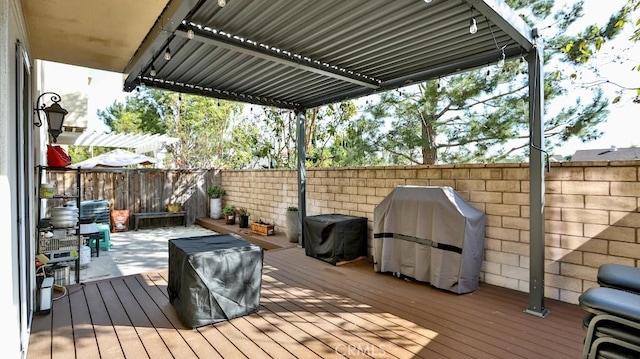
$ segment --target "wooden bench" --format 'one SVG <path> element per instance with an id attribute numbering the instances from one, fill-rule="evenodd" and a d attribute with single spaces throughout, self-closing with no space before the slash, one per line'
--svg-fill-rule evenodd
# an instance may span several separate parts
<path id="1" fill-rule="evenodd" d="M 155 219 L 162 218 L 183 217 L 183 223 L 185 227 L 187 226 L 186 215 L 186 211 L 180 211 L 176 212 L 155 212 L 137 213 L 133 213 L 134 223 L 134 228 L 137 232 L 140 219 Z"/>

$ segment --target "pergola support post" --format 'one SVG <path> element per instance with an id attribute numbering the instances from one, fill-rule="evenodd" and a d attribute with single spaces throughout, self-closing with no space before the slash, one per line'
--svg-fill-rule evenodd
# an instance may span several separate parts
<path id="1" fill-rule="evenodd" d="M 297 169 L 298 191 L 298 247 L 304 247 L 304 233 L 303 220 L 306 216 L 306 171 L 305 164 L 306 160 L 305 143 L 305 137 L 306 119 L 305 117 L 306 109 L 300 109 L 296 111 L 297 125 L 296 140 L 297 154 Z"/>
<path id="2" fill-rule="evenodd" d="M 529 88 L 530 150 L 530 265 L 529 288 L 529 304 L 525 312 L 543 318 L 548 315 L 548 311 L 544 306 L 544 278 L 545 256 L 545 208 L 544 204 L 545 190 L 545 183 L 544 128 L 543 113 L 544 95 L 543 56 L 541 47 L 534 47 L 528 54 Z"/>

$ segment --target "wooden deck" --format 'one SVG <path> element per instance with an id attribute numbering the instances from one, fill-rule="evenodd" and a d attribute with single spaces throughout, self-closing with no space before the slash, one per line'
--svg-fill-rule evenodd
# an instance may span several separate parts
<path id="1" fill-rule="evenodd" d="M 182 325 L 167 297 L 167 272 L 163 271 L 109 279 L 70 286 L 68 295 L 55 301 L 51 315 L 34 317 L 27 358 L 40 359 L 55 358 L 307 358 L 359 357 L 402 358 L 579 358 L 584 334 L 581 325 L 584 312 L 577 306 L 550 300 L 545 301 L 550 313 L 545 320 L 522 312 L 528 303 L 526 294 L 484 284 L 474 293 L 459 295 L 436 289 L 422 283 L 398 279 L 390 275 L 373 273 L 371 261 L 362 260 L 337 267 L 304 255 L 304 249 L 295 247 L 265 251 L 260 310 L 256 313 L 217 324 L 190 330 Z"/>

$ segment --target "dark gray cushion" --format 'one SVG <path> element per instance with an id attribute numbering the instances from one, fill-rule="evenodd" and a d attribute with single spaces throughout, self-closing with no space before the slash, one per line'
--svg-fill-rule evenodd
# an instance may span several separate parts
<path id="1" fill-rule="evenodd" d="M 602 286 L 613 288 L 616 288 L 633 292 L 640 293 L 640 268 L 617 264 L 605 264 L 600 266 L 598 271 L 597 278 L 598 283 Z"/>
<path id="2" fill-rule="evenodd" d="M 591 313 L 598 314 L 606 313 L 640 323 L 640 295 L 612 288 L 598 287 L 587 289 L 579 298 L 579 302 L 582 308 Z"/>

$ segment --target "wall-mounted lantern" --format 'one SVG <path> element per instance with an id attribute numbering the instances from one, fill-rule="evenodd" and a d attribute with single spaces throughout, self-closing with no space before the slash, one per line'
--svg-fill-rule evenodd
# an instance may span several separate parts
<path id="1" fill-rule="evenodd" d="M 62 131 L 63 122 L 65 117 L 69 112 L 59 105 L 61 98 L 58 94 L 51 92 L 45 92 L 38 97 L 34 111 L 35 111 L 39 120 L 33 124 L 38 127 L 42 126 L 43 122 L 40 112 L 44 112 L 48 126 L 48 131 L 51 135 L 55 144 L 57 142 L 57 138 Z M 46 95 L 50 95 L 50 100 L 54 103 L 47 107 L 46 107 L 44 102 L 40 104 L 41 99 Z"/>

